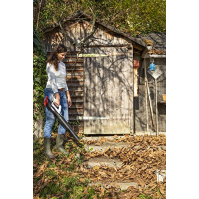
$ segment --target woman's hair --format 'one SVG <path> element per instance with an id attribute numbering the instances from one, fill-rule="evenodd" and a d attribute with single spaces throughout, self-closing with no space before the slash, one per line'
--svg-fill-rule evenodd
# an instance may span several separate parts
<path id="1" fill-rule="evenodd" d="M 57 71 L 58 69 L 58 65 L 59 61 L 57 57 L 57 53 L 63 53 L 67 52 L 67 47 L 65 45 L 61 44 L 59 44 L 59 45 L 55 47 L 53 51 L 49 56 L 47 60 L 47 63 L 49 63 L 53 65 L 54 65 L 55 70 Z"/>

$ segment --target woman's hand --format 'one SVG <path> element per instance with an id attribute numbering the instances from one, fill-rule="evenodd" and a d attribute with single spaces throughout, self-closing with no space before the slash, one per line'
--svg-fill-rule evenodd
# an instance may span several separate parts
<path id="1" fill-rule="evenodd" d="M 58 107 L 59 107 L 60 103 L 60 97 L 59 93 L 55 93 L 55 96 L 56 98 L 53 103 Z"/>
<path id="2" fill-rule="evenodd" d="M 66 98 L 68 99 L 68 107 L 71 107 L 72 103 L 71 98 L 70 97 Z"/>
<path id="3" fill-rule="evenodd" d="M 69 91 L 67 89 L 66 94 L 68 103 L 68 107 L 71 107 L 72 103 Z"/>
<path id="4" fill-rule="evenodd" d="M 60 104 L 60 100 L 56 98 L 53 103 L 54 103 L 58 108 Z"/>

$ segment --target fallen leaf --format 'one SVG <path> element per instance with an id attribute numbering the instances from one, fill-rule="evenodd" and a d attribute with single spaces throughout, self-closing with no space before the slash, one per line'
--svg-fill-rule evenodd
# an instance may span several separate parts
<path id="1" fill-rule="evenodd" d="M 97 195 L 98 194 L 94 195 L 93 199 L 98 199 Z"/>
<path id="2" fill-rule="evenodd" d="M 95 166 L 94 168 L 95 170 L 99 170 L 99 166 Z"/>

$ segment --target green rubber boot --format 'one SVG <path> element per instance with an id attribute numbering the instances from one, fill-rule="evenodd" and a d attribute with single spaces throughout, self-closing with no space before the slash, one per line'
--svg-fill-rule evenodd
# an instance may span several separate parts
<path id="1" fill-rule="evenodd" d="M 52 155 L 51 149 L 50 146 L 51 148 L 51 138 L 48 138 L 44 137 L 44 152 L 46 156 L 50 158 L 54 158 L 55 157 L 53 153 Z"/>
<path id="2" fill-rule="evenodd" d="M 64 137 L 66 137 L 62 134 L 57 134 L 56 141 L 56 148 L 61 152 L 66 155 L 67 155 L 69 154 L 70 153 L 63 148 Z"/>

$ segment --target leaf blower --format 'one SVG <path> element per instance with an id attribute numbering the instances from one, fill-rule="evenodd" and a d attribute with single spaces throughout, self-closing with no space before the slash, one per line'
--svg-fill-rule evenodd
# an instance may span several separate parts
<path id="1" fill-rule="evenodd" d="M 55 116 L 58 120 L 61 125 L 67 130 L 68 130 L 70 134 L 71 134 L 75 142 L 78 142 L 80 138 L 78 136 L 73 130 L 71 126 L 69 124 L 61 114 L 61 105 L 57 108 L 54 103 L 49 100 L 48 97 L 48 95 L 45 99 L 44 103 L 45 107 L 47 107 Z"/>

